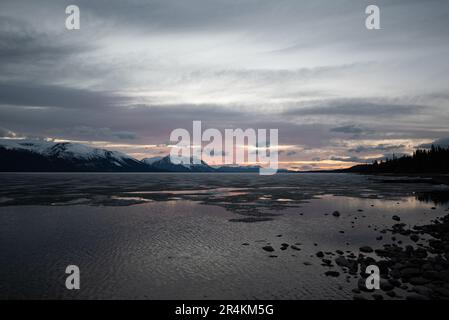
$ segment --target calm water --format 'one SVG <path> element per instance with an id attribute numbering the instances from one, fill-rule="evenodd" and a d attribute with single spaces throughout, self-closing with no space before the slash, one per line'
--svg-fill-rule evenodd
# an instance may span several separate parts
<path id="1" fill-rule="evenodd" d="M 351 250 L 357 253 L 359 247 L 364 245 L 379 246 L 390 241 L 388 235 L 381 241 L 376 240 L 380 230 L 393 225 L 392 215 L 398 215 L 404 223 L 411 225 L 427 223 L 435 217 L 447 214 L 449 190 L 446 186 L 423 183 L 394 183 L 387 178 L 342 174 L 280 174 L 273 176 L 259 176 L 255 174 L 0 174 L 0 298 L 177 299 L 350 299 L 356 278 L 330 278 L 323 275 L 327 269 L 315 255 L 317 251 Z M 81 271 L 81 291 L 65 290 L 65 267 L 70 264 L 78 265 Z M 280 250 L 281 243 L 295 244 L 302 250 Z M 272 254 L 261 249 L 267 243 L 275 248 Z M 338 219 L 330 214 L 336 209 L 342 214 Z"/>

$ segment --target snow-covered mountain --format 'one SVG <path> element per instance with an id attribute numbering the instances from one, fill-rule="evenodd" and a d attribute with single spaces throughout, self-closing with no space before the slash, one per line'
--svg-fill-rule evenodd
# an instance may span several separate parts
<path id="1" fill-rule="evenodd" d="M 202 160 L 197 164 L 193 164 L 193 158 L 185 158 L 178 164 L 172 162 L 170 156 L 149 158 L 138 160 L 126 154 L 121 152 L 92 147 L 81 144 L 68 142 L 57 142 L 45 140 L 33 139 L 0 139 L 0 171 L 37 172 L 214 172 L 221 173 L 258 172 L 260 168 L 257 166 L 232 166 L 212 167 Z"/>
<path id="2" fill-rule="evenodd" d="M 193 158 L 180 159 L 181 163 L 177 164 L 172 162 L 170 156 L 166 156 L 161 159 L 153 162 L 151 164 L 152 167 L 158 170 L 174 172 L 212 172 L 216 171 L 205 162 L 201 160 L 201 164 L 194 164 Z"/>
<path id="3" fill-rule="evenodd" d="M 34 139 L 0 139 L 0 170 L 5 171 L 143 171 L 152 171 L 147 165 L 121 152 L 95 148 L 80 144 L 65 142 L 60 143 L 51 141 Z"/>

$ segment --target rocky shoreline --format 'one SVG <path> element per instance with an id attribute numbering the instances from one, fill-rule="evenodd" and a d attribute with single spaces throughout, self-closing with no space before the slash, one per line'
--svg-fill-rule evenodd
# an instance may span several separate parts
<path id="1" fill-rule="evenodd" d="M 408 237 L 416 246 L 408 245 L 402 246 L 397 242 L 390 244 L 384 244 L 382 248 L 374 249 L 368 246 L 360 247 L 358 257 L 352 252 L 344 252 L 340 250 L 336 251 L 337 256 L 333 261 L 343 274 L 347 274 L 347 282 L 351 277 L 359 278 L 357 288 L 353 288 L 354 299 L 382 299 L 386 298 L 416 300 L 443 299 L 449 299 L 449 215 L 433 220 L 431 224 L 409 228 L 403 223 L 395 223 L 391 229 L 381 230 L 381 234 L 390 233 L 394 236 L 398 234 Z M 380 290 L 367 290 L 364 279 L 369 276 L 365 272 L 368 265 L 377 265 L 380 271 Z M 324 265 L 333 267 L 331 253 L 324 253 L 320 251 L 316 254 L 322 261 Z M 324 275 L 339 277 L 340 271 L 326 271 Z"/>
<path id="2" fill-rule="evenodd" d="M 352 289 L 353 299 L 358 300 L 372 299 L 377 300 L 389 299 L 426 300 L 449 300 L 449 214 L 431 220 L 429 224 L 412 226 L 401 222 L 401 218 L 396 215 L 391 216 L 393 223 L 390 227 L 381 229 L 373 228 L 379 233 L 375 240 L 384 242 L 381 247 L 362 246 L 357 250 L 346 250 L 318 251 L 308 259 L 318 259 L 320 265 L 325 269 L 323 273 L 326 277 L 341 279 L 343 276 L 348 284 L 355 283 L 356 287 Z M 366 279 L 370 274 L 366 272 L 368 266 L 373 265 L 379 267 L 380 277 L 380 289 L 367 290 Z M 281 252 L 289 249 L 294 257 L 293 250 L 300 254 L 302 243 L 298 242 L 291 244 L 284 242 L 280 246 Z M 276 250 L 271 243 L 261 240 L 266 243 L 261 249 L 268 253 L 270 258 L 277 258 Z M 338 211 L 334 211 L 331 215 L 338 219 L 342 214 Z M 303 261 L 304 266 L 313 265 L 308 261 Z M 313 247 L 318 247 L 318 243 L 314 243 Z M 392 240 L 387 242 L 383 241 L 388 238 Z M 242 245 L 249 245 L 249 243 L 242 243 Z M 342 289 L 341 283 L 338 289 Z M 449 207 L 445 211 L 449 211 Z"/>

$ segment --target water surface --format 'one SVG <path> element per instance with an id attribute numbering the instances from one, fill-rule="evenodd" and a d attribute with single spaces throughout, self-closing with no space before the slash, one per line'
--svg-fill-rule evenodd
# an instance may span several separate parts
<path id="1" fill-rule="evenodd" d="M 434 218 L 447 213 L 448 187 L 424 183 L 395 183 L 387 178 L 345 174 L 280 174 L 273 176 L 260 176 L 256 174 L 0 174 L 0 298 L 175 299 L 352 299 L 351 290 L 358 279 L 354 276 L 326 277 L 323 273 L 328 270 L 314 254 L 318 251 L 334 252 L 338 250 L 357 252 L 361 245 L 379 246 L 392 240 L 385 233 L 382 240 L 376 240 L 382 230 L 393 225 L 392 215 L 396 215 L 409 226 L 428 223 Z M 70 264 L 78 265 L 81 271 L 81 291 L 65 290 L 65 267 Z M 282 242 L 302 249 L 280 250 Z M 276 250 L 270 253 L 261 249 L 269 244 Z M 330 214 L 336 209 L 342 214 L 337 218 Z M 409 239 L 399 239 L 407 244 Z"/>

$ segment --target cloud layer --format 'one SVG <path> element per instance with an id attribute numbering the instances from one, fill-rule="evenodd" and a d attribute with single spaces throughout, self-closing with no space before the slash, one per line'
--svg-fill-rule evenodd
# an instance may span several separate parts
<path id="1" fill-rule="evenodd" d="M 364 27 L 364 9 L 370 2 L 344 0 L 333 3 L 327 1 L 207 0 L 95 1 L 75 1 L 81 11 L 81 29 L 76 31 L 65 30 L 65 2 L 48 0 L 36 1 L 19 1 L 3 0 L 0 4 L 0 136 L 11 138 L 23 136 L 40 137 L 77 141 L 112 147 L 141 158 L 166 152 L 170 132 L 177 128 L 191 128 L 193 120 L 201 120 L 206 128 L 278 128 L 282 151 L 280 157 L 283 166 L 300 168 L 327 168 L 345 166 L 383 157 L 392 153 L 409 153 L 415 148 L 449 136 L 449 95 L 449 34 L 449 2 L 442 0 L 425 1 L 376 1 L 381 10 L 381 30 L 371 32 Z"/>

